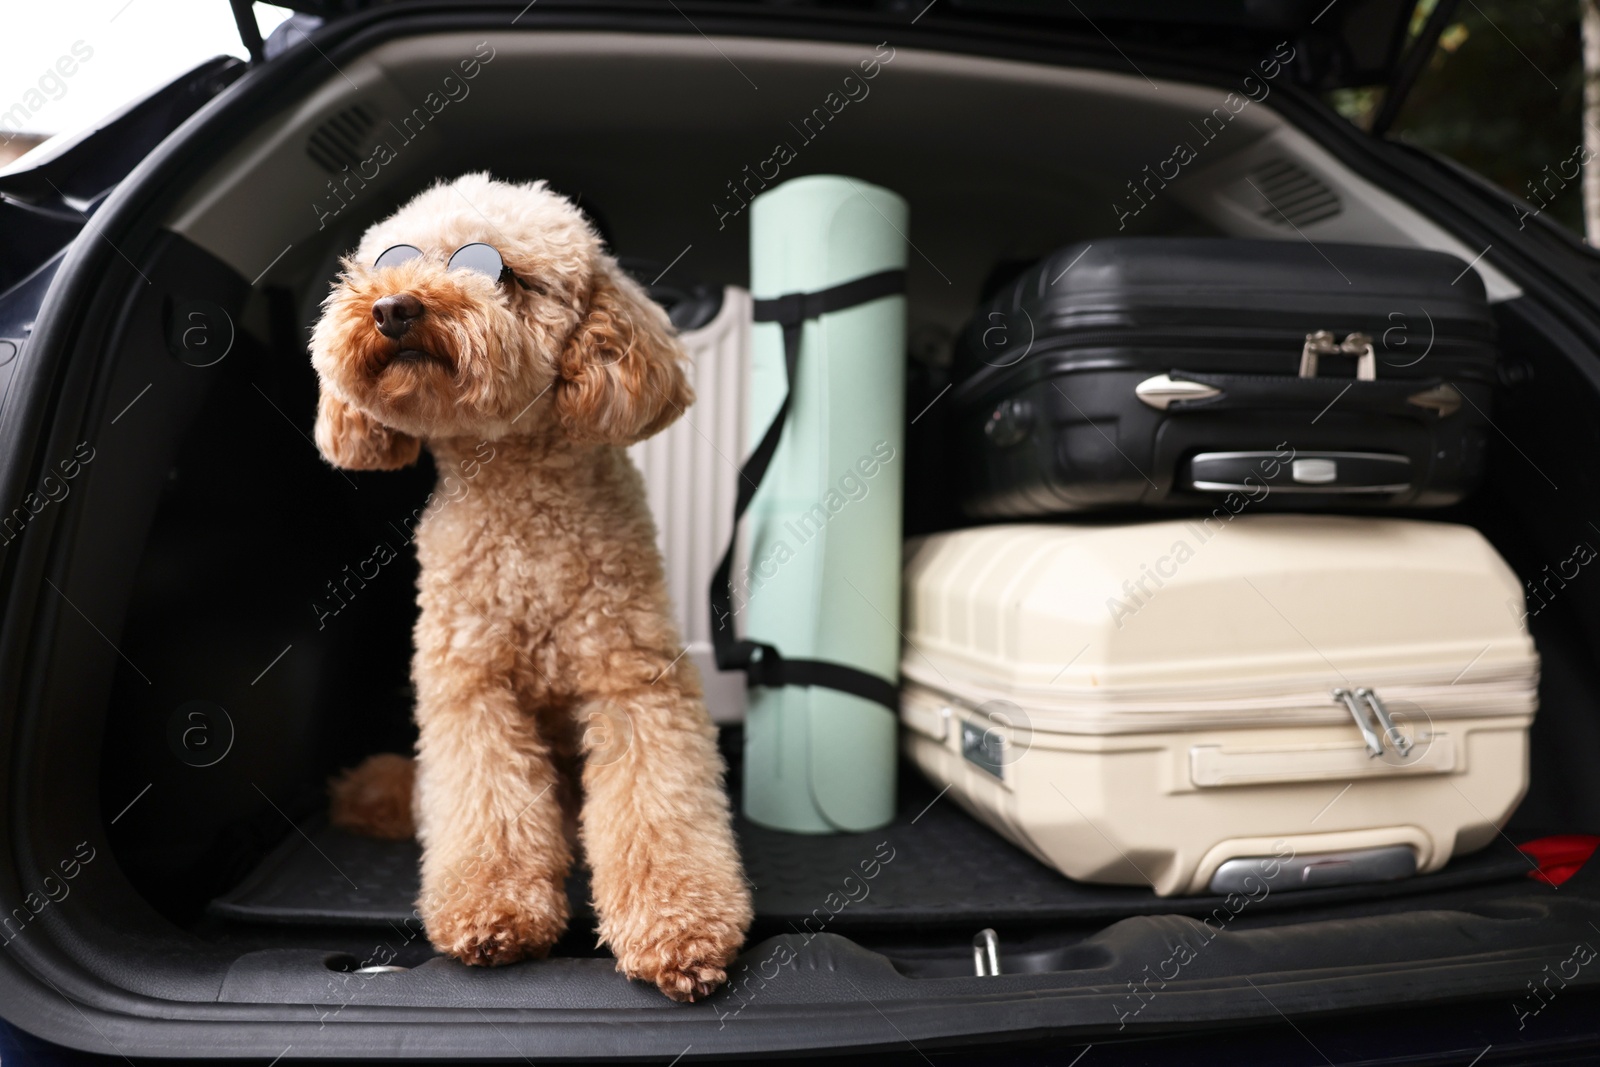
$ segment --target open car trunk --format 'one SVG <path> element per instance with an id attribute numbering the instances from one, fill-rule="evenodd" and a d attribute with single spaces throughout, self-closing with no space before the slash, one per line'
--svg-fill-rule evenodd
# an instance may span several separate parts
<path id="1" fill-rule="evenodd" d="M 8 1018 L 54 1041 L 133 1055 L 216 1054 L 579 1058 L 916 1047 L 1051 1034 L 1087 1042 L 1180 1028 L 1474 1000 L 1497 1004 L 1507 1031 L 1542 1004 L 1529 990 L 1600 928 L 1600 873 L 1592 863 L 1558 889 L 1537 880 L 1513 841 L 1600 828 L 1598 592 L 1571 560 L 1600 537 L 1587 516 L 1600 407 L 1592 312 L 1518 256 L 1484 256 L 1469 212 L 1432 189 L 1401 199 L 1402 162 L 1364 154 L 1289 85 L 1261 76 L 1248 104 L 1230 75 L 1011 42 L 840 30 L 828 41 L 649 25 L 655 32 L 496 16 L 396 18 L 244 79 L 124 183 L 100 218 L 144 220 L 66 264 L 0 418 L 16 472 L 77 471 L 12 547 L 4 621 L 5 863 L 0 901 L 50 900 L 6 927 L 0 978 Z M 671 283 L 747 284 L 747 199 L 765 184 L 808 173 L 845 173 L 897 191 L 911 203 L 909 317 L 914 387 L 931 407 L 907 439 L 911 463 L 933 473 L 908 489 L 910 533 L 956 522 L 938 491 L 939 389 L 952 338 L 990 285 L 1060 245 L 1114 233 L 1209 234 L 1430 246 L 1475 262 L 1495 302 L 1506 379 L 1486 485 L 1462 507 L 1423 516 L 1477 525 L 1525 578 L 1548 583 L 1528 621 L 1544 660 L 1528 797 L 1494 845 L 1431 875 L 1385 886 L 1273 893 L 1259 900 L 1157 898 L 1146 889 L 1073 885 L 979 826 L 905 767 L 897 821 L 879 833 L 813 839 L 740 826 L 759 917 L 726 992 L 680 1007 L 616 974 L 575 881 L 573 924 L 551 959 L 484 971 L 434 956 L 411 913 L 416 846 L 355 840 L 324 825 L 326 778 L 372 752 L 408 749 L 415 563 L 407 550 L 327 614 L 327 595 L 421 508 L 433 470 L 349 474 L 326 467 L 308 439 L 318 391 L 305 340 L 341 255 L 366 226 L 431 181 L 475 169 L 548 181 L 590 210 L 618 255 L 659 264 Z M 975 975 L 971 940 L 984 927 L 998 932 L 1000 976 Z M 1180 180 L 1147 182 L 1178 140 L 1196 148 Z M 1412 346 L 1425 347 L 1425 309 L 1396 308 Z M 848 92 L 842 80 L 869 59 L 879 71 Z M 844 881 L 867 864 L 877 871 L 864 894 Z M 738 727 L 723 738 L 737 779 Z M 1597 981 L 1591 966 L 1561 986 Z"/>

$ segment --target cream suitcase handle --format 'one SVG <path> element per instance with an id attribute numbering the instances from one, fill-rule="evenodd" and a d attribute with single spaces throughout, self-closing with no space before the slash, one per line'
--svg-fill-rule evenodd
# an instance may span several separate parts
<path id="1" fill-rule="evenodd" d="M 1202 744 L 1190 748 L 1191 780 L 1196 787 L 1206 787 L 1324 779 L 1386 776 L 1398 773 L 1447 773 L 1455 768 L 1455 748 L 1447 734 L 1430 735 L 1427 747 L 1417 753 L 1415 740 L 1405 736 L 1376 692 L 1367 686 L 1353 689 L 1341 687 L 1331 690 L 1335 702 L 1344 705 L 1359 730 L 1365 749 L 1342 743 L 1315 745 L 1234 748 Z M 1403 762 L 1380 761 L 1387 747 Z"/>
<path id="2" fill-rule="evenodd" d="M 1195 788 L 1208 788 L 1324 780 L 1337 781 L 1389 776 L 1444 774 L 1457 770 L 1457 752 L 1453 736 L 1438 732 L 1415 760 L 1401 764 L 1373 760 L 1363 746 L 1349 743 L 1236 747 L 1215 745 L 1194 745 L 1189 751 L 1190 779 Z"/>

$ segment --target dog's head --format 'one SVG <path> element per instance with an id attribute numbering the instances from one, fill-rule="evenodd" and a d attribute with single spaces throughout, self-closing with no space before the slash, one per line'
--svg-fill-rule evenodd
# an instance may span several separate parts
<path id="1" fill-rule="evenodd" d="M 521 433 L 560 433 L 578 442 L 633 443 L 669 425 L 693 399 L 682 367 L 683 354 L 664 311 L 622 272 L 576 206 L 541 183 L 511 184 L 477 173 L 437 184 L 370 228 L 343 266 L 312 335 L 311 356 L 322 386 L 315 440 L 325 457 L 337 467 L 391 469 L 414 462 L 422 439 L 473 436 L 489 440 Z"/>

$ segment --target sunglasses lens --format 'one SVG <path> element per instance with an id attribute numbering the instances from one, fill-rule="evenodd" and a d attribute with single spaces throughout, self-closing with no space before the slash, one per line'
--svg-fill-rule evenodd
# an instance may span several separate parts
<path id="1" fill-rule="evenodd" d="M 504 269 L 503 261 L 499 252 L 490 245 L 482 243 L 472 243 L 459 248 L 451 257 L 448 263 L 448 270 L 471 270 L 485 275 L 492 279 L 499 279 Z"/>
<path id="2" fill-rule="evenodd" d="M 421 250 L 413 246 L 401 244 L 387 249 L 378 256 L 374 263 L 374 267 L 380 269 L 398 266 L 422 255 Z"/>

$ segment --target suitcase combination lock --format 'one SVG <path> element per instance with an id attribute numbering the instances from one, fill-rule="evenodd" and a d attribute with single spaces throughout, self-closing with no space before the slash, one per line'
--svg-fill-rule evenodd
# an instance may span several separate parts
<path id="1" fill-rule="evenodd" d="M 1364 687 L 1352 689 L 1340 687 L 1332 690 L 1333 698 L 1345 706 L 1364 738 L 1369 756 L 1374 758 L 1383 756 L 1385 740 L 1400 757 L 1407 757 L 1414 744 L 1400 731 L 1383 702 L 1372 689 Z M 1368 710 L 1376 720 L 1377 728 L 1370 722 L 1367 714 Z"/>

